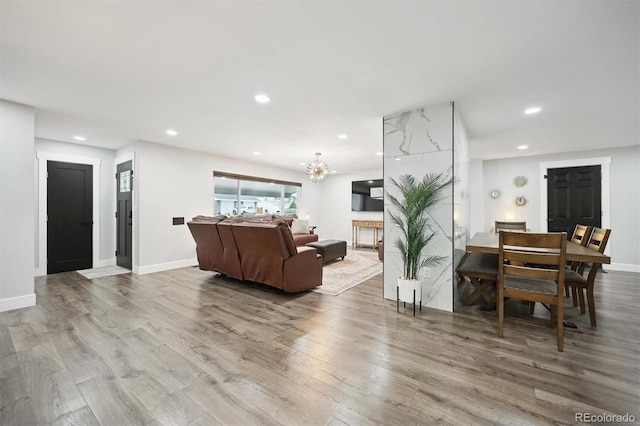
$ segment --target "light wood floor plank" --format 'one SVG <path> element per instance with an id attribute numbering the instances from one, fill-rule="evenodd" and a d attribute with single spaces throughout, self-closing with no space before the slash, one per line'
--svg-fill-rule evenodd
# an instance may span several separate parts
<path id="1" fill-rule="evenodd" d="M 193 267 L 140 276 L 128 274 L 88 280 L 74 272 L 36 278 L 37 307 L 0 313 L 0 425 L 61 424 L 328 425 L 485 424 L 571 424 L 577 411 L 640 415 L 640 319 L 636 312 L 640 302 L 639 274 L 612 272 L 598 275 L 596 286 L 598 329 L 591 329 L 588 318 L 566 300 L 565 317 L 581 328 L 565 335 L 565 353 L 556 352 L 555 332 L 544 325 L 507 317 L 504 338 L 497 337 L 497 317 L 474 306 L 457 306 L 454 314 L 424 308 L 413 317 L 411 305 L 396 312 L 396 302 L 383 299 L 381 274 L 337 296 L 311 292 L 289 295 L 261 285 L 241 283 Z M 512 315 L 528 314 L 528 307 L 514 300 L 507 303 Z M 548 312 L 537 305 L 535 321 L 548 321 Z"/>

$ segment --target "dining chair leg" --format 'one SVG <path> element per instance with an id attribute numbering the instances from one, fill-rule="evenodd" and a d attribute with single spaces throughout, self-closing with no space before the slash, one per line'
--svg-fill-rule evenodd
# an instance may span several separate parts
<path id="1" fill-rule="evenodd" d="M 533 315 L 535 310 L 535 302 L 531 301 L 533 302 L 529 302 L 529 311 L 530 315 Z"/>
<path id="2" fill-rule="evenodd" d="M 584 293 L 583 288 L 576 288 L 578 295 L 579 302 L 581 314 L 585 314 L 586 310 L 585 311 L 585 306 Z"/>
<path id="3" fill-rule="evenodd" d="M 498 321 L 499 328 L 498 329 L 498 335 L 499 337 L 503 337 L 504 320 L 504 303 L 503 290 L 499 286 L 498 290 L 497 299 Z"/>
<path id="4" fill-rule="evenodd" d="M 565 286 L 565 296 L 566 298 L 570 297 L 570 293 L 569 288 L 568 286 Z"/>
<path id="5" fill-rule="evenodd" d="M 558 351 L 563 352 L 563 341 L 564 337 L 563 318 L 563 306 L 559 305 L 564 302 L 563 301 L 562 298 L 558 298 L 558 302 L 559 304 L 555 309 L 557 313 L 557 341 Z"/>
<path id="6" fill-rule="evenodd" d="M 596 315 L 595 308 L 594 291 L 593 286 L 591 286 L 587 288 L 587 300 L 589 309 L 589 313 L 591 325 L 594 328 L 596 328 Z"/>
<path id="7" fill-rule="evenodd" d="M 555 328 L 555 324 L 557 317 L 557 305 L 550 305 L 550 315 L 551 320 L 550 321 L 550 325 L 552 329 Z"/>
<path id="8" fill-rule="evenodd" d="M 578 289 L 572 285 L 571 290 L 573 302 L 573 306 L 576 307 L 578 306 Z"/>

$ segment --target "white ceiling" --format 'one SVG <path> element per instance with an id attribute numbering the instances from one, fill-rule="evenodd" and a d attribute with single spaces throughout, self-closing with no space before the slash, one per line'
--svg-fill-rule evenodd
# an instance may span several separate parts
<path id="1" fill-rule="evenodd" d="M 382 117 L 403 110 L 455 101 L 471 139 L 472 157 L 488 159 L 524 155 L 515 146 L 528 143 L 527 155 L 639 144 L 640 129 L 639 1 L 446 1 L 435 0 L 413 1 L 282 1 L 1 0 L 0 97 L 36 107 L 36 137 L 73 142 L 72 135 L 85 135 L 86 144 L 115 149 L 140 139 L 302 170 L 300 163 L 312 160 L 317 150 L 339 174 L 381 168 Z M 536 116 L 523 116 L 523 110 L 530 105 L 540 105 L 544 110 Z M 259 92 L 267 93 L 273 101 L 263 106 L 252 99 Z M 171 138 L 164 133 L 167 128 L 177 129 L 180 135 Z M 348 140 L 338 140 L 338 133 L 347 133 Z"/>

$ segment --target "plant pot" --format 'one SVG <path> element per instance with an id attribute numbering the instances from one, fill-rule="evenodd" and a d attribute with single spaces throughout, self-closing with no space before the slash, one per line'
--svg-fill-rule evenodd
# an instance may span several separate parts
<path id="1" fill-rule="evenodd" d="M 415 307 L 417 303 L 420 307 L 420 311 L 422 306 L 421 302 L 422 294 L 422 284 L 421 280 L 407 280 L 402 278 L 398 278 L 397 287 L 397 310 L 399 311 L 399 301 L 411 303 L 413 304 L 414 317 L 415 315 Z"/>

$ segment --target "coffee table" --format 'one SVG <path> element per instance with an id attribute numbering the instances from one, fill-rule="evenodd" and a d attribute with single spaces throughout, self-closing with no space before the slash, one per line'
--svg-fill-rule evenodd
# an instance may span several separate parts
<path id="1" fill-rule="evenodd" d="M 340 257 L 341 257 L 343 261 L 347 250 L 346 245 L 346 241 L 334 240 L 323 240 L 315 242 L 307 243 L 306 246 L 310 247 L 315 248 L 318 252 L 323 258 L 323 265 Z"/>

